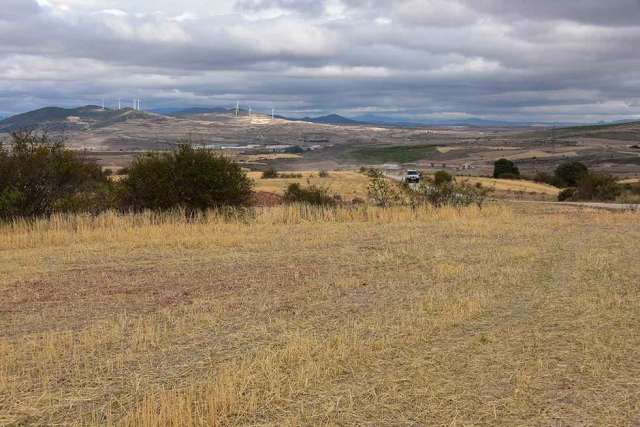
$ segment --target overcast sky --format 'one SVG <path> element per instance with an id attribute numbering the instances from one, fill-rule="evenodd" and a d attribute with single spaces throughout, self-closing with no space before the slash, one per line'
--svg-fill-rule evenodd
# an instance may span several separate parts
<path id="1" fill-rule="evenodd" d="M 337 112 L 351 116 L 368 113 L 415 119 L 435 117 L 475 117 L 546 121 L 596 121 L 640 117 L 640 0 L 180 0 L 0 0 L 0 116 L 49 105 L 72 106 L 100 103 L 104 97 L 108 105 L 140 96 L 148 108 L 174 106 L 234 106 L 237 99 L 245 106 L 295 115 Z"/>

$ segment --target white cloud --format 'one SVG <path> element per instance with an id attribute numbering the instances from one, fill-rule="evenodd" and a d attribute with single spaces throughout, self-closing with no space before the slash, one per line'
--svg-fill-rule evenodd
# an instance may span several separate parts
<path id="1" fill-rule="evenodd" d="M 541 118 L 557 115 L 626 115 L 630 117 L 640 115 L 640 11 L 635 0 L 584 0 L 580 2 L 505 0 L 238 0 L 234 1 L 182 0 L 0 0 L 0 111 L 121 96 L 123 92 L 142 91 L 148 105 L 170 103 L 224 104 L 236 99 L 251 99 L 256 106 L 277 101 L 282 108 L 331 112 L 336 107 L 348 111 L 390 111 L 406 117 L 450 112 L 475 115 Z"/>

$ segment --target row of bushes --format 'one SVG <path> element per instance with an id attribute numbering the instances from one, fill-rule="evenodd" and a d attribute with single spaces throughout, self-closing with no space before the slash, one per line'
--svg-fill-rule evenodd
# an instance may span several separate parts
<path id="1" fill-rule="evenodd" d="M 548 184 L 563 189 L 558 196 L 560 201 L 612 201 L 617 200 L 624 195 L 626 199 L 636 195 L 636 189 L 631 186 L 623 186 L 617 183 L 616 179 L 611 175 L 593 172 L 583 163 L 576 161 L 561 163 L 552 173 L 539 172 L 534 176 L 534 181 Z M 494 165 L 494 178 L 505 179 L 521 179 L 519 168 L 512 161 L 505 159 L 498 159 Z"/>
<path id="2" fill-rule="evenodd" d="M 417 189 L 412 188 L 406 184 L 399 185 L 391 182 L 385 178 L 382 171 L 373 169 L 368 172 L 370 179 L 368 191 L 370 201 L 377 206 L 388 207 L 394 205 L 406 205 L 414 207 L 428 205 L 438 208 L 446 206 L 461 207 L 472 205 L 476 205 L 481 208 L 488 197 L 491 190 L 483 187 L 480 183 L 473 185 L 463 180 L 459 181 L 445 171 L 438 171 L 433 178 L 427 178 L 423 180 Z"/>
<path id="3" fill-rule="evenodd" d="M 128 169 L 128 175 L 119 181 L 112 180 L 97 164 L 70 150 L 59 140 L 30 132 L 17 132 L 12 134 L 9 147 L 0 146 L 0 219 L 10 219 L 20 217 L 46 216 L 56 212 L 97 212 L 109 209 L 117 209 L 128 211 L 155 210 L 181 208 L 187 211 L 204 210 L 225 206 L 241 206 L 249 203 L 252 196 L 252 182 L 238 165 L 226 158 L 204 149 L 194 148 L 187 144 L 178 146 L 175 151 L 163 153 L 151 153 L 137 157 Z"/>
<path id="4" fill-rule="evenodd" d="M 562 163 L 554 170 L 553 174 L 543 173 L 538 173 L 534 178 L 535 181 L 555 186 L 563 189 L 558 196 L 559 201 L 615 201 L 623 194 L 624 187 L 617 182 L 616 178 L 611 175 L 593 172 L 585 164 L 575 161 Z"/>

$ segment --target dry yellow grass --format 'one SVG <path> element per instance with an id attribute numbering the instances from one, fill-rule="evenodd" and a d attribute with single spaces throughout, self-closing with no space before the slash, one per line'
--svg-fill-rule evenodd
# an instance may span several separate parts
<path id="1" fill-rule="evenodd" d="M 366 199 L 369 178 L 364 174 L 353 171 L 333 171 L 329 172 L 329 177 L 320 178 L 317 171 L 307 171 L 303 172 L 284 172 L 289 173 L 301 174 L 303 178 L 290 178 L 262 179 L 260 172 L 252 172 L 248 175 L 256 181 L 256 191 L 264 191 L 282 195 L 289 184 L 298 182 L 304 185 L 308 183 L 321 186 L 328 187 L 331 193 L 340 195 L 346 200 L 351 200 L 355 198 Z"/>
<path id="2" fill-rule="evenodd" d="M 471 184 L 479 183 L 488 188 L 492 188 L 497 191 L 518 192 L 532 193 L 552 196 L 557 197 L 560 191 L 558 188 L 546 184 L 523 180 L 519 180 L 497 179 L 481 177 L 461 177 L 458 179 L 463 179 L 468 180 Z"/>
<path id="3" fill-rule="evenodd" d="M 350 209 L 325 210 L 292 206 L 258 210 L 254 216 L 232 218 L 215 215 L 188 224 L 176 215 L 57 217 L 51 220 L 0 226 L 0 424 L 133 425 L 137 426 L 235 425 L 637 425 L 640 421 L 640 321 L 638 215 L 553 207 L 489 205 L 485 209 L 441 210 L 379 209 L 363 206 Z"/>

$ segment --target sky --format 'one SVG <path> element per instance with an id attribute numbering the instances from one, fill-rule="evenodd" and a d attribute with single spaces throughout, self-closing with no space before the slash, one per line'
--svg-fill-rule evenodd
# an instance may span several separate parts
<path id="1" fill-rule="evenodd" d="M 187 0 L 0 0 L 0 117 L 50 105 L 74 106 L 105 103 L 113 107 L 119 98 L 130 105 L 133 98 L 142 98 L 144 108 L 200 106 L 241 106 L 295 116 L 337 113 L 349 116 L 372 114 L 411 120 L 475 117 L 519 121 L 593 122 L 640 118 L 640 0 Z"/>

